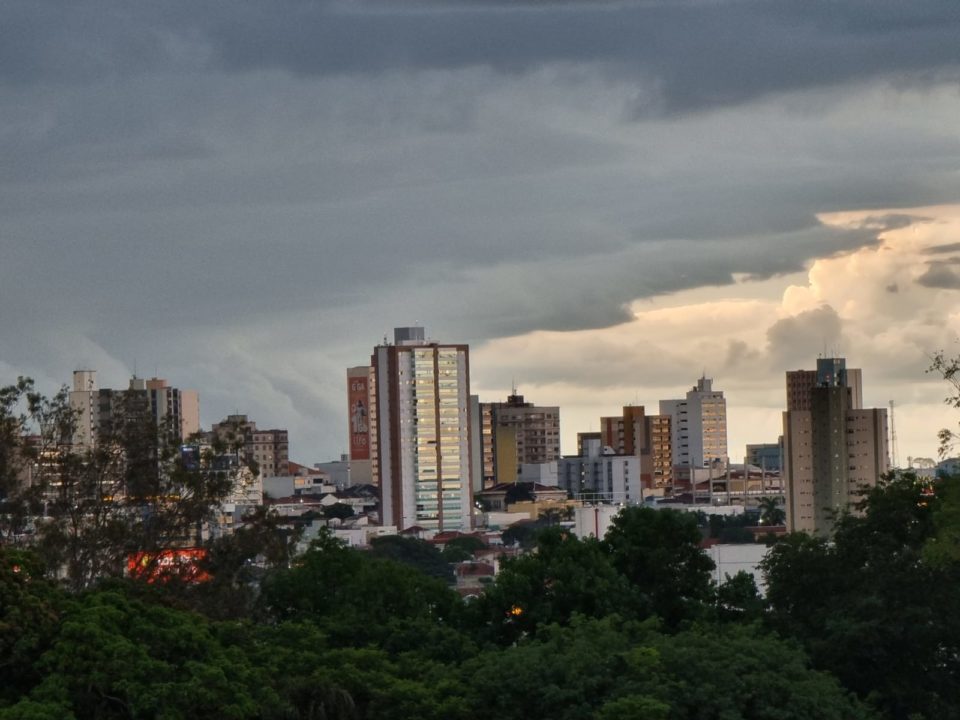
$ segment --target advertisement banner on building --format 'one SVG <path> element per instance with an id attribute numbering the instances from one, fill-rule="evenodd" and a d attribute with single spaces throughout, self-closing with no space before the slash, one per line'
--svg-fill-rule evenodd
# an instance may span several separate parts
<path id="1" fill-rule="evenodd" d="M 370 459 L 369 436 L 368 377 L 348 377 L 348 412 L 350 435 L 350 459 L 355 460 L 366 460 Z"/>

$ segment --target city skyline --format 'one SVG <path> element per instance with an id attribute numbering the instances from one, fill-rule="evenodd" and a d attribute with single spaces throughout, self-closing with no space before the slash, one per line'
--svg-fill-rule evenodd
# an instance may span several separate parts
<path id="1" fill-rule="evenodd" d="M 577 435 L 581 433 L 597 432 L 603 429 L 603 421 L 617 418 L 613 417 L 604 417 L 596 416 L 580 422 L 586 422 L 586 425 L 577 425 L 573 428 L 569 427 L 570 423 L 565 424 L 561 434 L 561 456 L 573 456 L 577 454 Z M 746 445 L 761 443 L 764 441 L 750 441 L 740 444 L 738 439 L 742 436 L 748 436 L 752 437 L 763 432 L 762 428 L 753 427 L 750 431 L 744 430 L 743 423 L 731 423 L 735 430 L 730 430 L 731 424 L 728 413 L 727 420 L 724 424 L 727 428 L 727 434 L 728 438 L 735 434 L 736 439 L 727 443 L 729 447 L 726 457 L 730 462 L 735 463 L 745 461 L 741 454 L 745 455 Z M 163 384 L 165 388 L 169 382 L 165 379 L 159 379 L 155 377 L 148 379 L 134 375 L 128 380 L 131 388 L 137 383 L 145 387 L 151 384 Z M 315 462 L 319 463 L 331 460 L 343 455 L 351 455 L 349 449 L 323 459 L 318 459 L 311 457 L 302 457 L 303 454 L 310 454 L 310 450 L 294 450 L 301 453 L 296 458 L 308 463 Z M 909 455 L 898 454 L 898 459 L 901 467 L 907 467 L 909 460 L 913 458 L 920 459 L 937 457 L 935 452 L 930 455 Z M 92 375 L 96 378 L 97 374 L 96 369 L 77 369 L 73 373 L 73 384 L 76 389 L 79 375 L 83 382 L 83 376 Z M 471 391 L 472 396 L 477 398 L 481 404 L 507 405 L 501 398 L 482 397 Z M 690 389 L 695 392 L 705 383 L 709 389 L 714 379 L 703 374 Z M 776 410 L 778 417 L 789 408 L 790 401 L 786 399 L 790 394 L 789 381 L 787 389 L 781 388 L 781 393 L 785 399 L 783 406 Z M 354 373 L 362 370 L 365 380 L 369 371 L 368 367 L 345 368 L 349 388 L 350 380 Z M 659 404 L 659 411 L 662 415 L 664 405 L 668 406 L 672 403 L 681 402 L 676 400 L 663 399 L 648 404 L 652 408 Z M 203 429 L 211 426 L 216 429 L 216 421 L 202 415 L 200 419 L 199 428 Z M 349 426 L 344 429 L 345 445 L 348 449 L 352 441 L 352 433 Z M 624 413 L 632 407 L 645 408 L 647 404 L 640 402 L 638 403 L 627 403 L 623 408 Z M 856 373 L 858 389 L 858 398 L 862 397 L 862 391 L 859 387 L 861 369 L 856 369 L 849 372 Z M 199 398 L 196 390 L 190 390 L 194 399 L 194 412 L 197 412 L 196 403 Z M 879 403 L 876 407 L 886 413 L 890 411 L 888 406 Z M 515 384 L 509 392 L 511 397 L 516 395 L 518 389 Z M 420 327 L 400 329 L 405 331 L 418 330 L 423 332 L 424 328 Z M 360 469 L 360 477 L 364 479 L 369 471 Z M 713 390 L 717 392 L 722 396 L 725 391 L 721 388 L 714 387 Z M 799 369 L 787 370 L 787 376 L 797 373 Z M 658 409 L 648 410 L 647 415 L 657 414 Z M 427 342 L 439 342 L 435 339 L 425 336 Z M 820 359 L 828 356 L 821 354 L 817 356 L 816 362 L 819 363 Z M 545 409 L 562 410 L 562 405 Z M 889 455 L 893 463 L 893 449 L 891 445 Z M 385 344 L 389 348 L 394 345 L 391 341 Z M 348 390 L 348 400 L 351 396 L 352 390 Z M 680 461 L 678 466 L 686 465 L 685 462 Z M 116 392 L 116 390 L 105 390 L 105 392 Z M 71 392 L 71 403 L 73 395 L 77 392 Z M 779 433 L 782 429 L 782 424 L 777 431 Z M 867 393 L 866 397 L 871 397 L 871 393 Z M 776 439 L 769 441 L 775 444 Z M 888 439 L 892 439 L 892 436 L 888 434 Z M 799 372 L 809 372 L 800 369 Z M 691 393 L 688 389 L 688 398 Z M 93 380 L 94 386 L 97 380 Z M 69 389 L 69 385 L 63 385 Z M 363 396 L 366 397 L 366 389 Z M 378 348 L 374 348 L 375 353 Z M 543 407 L 542 403 L 539 407 Z"/>
<path id="2" fill-rule="evenodd" d="M 956 412 L 941 403 L 950 387 L 925 371 L 932 353 L 960 354 L 960 140 L 957 136 L 960 20 L 951 1 L 899 5 L 767 2 L 312 2 L 276 8 L 201 2 L 137 5 L 106 1 L 2 4 L 0 26 L 13 36 L 0 61 L 1 192 L 0 372 L 7 383 L 28 374 L 47 392 L 69 383 L 73 369 L 96 368 L 102 387 L 125 387 L 133 372 L 199 390 L 204 426 L 238 411 L 289 431 L 295 459 L 320 462 L 347 451 L 343 374 L 395 327 L 422 323 L 438 341 L 470 345 L 473 394 L 501 402 L 515 385 L 531 402 L 563 408 L 562 452 L 573 454 L 576 434 L 631 402 L 652 410 L 707 375 L 728 399 L 729 453 L 776 439 L 784 404 L 782 372 L 807 367 L 817 355 L 840 355 L 864 371 L 865 407 L 895 404 L 899 457 L 935 456 L 939 428 L 956 426 Z"/>

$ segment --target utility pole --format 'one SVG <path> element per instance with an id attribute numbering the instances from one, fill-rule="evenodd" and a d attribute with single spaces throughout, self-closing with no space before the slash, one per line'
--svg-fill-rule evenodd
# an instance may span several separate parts
<path id="1" fill-rule="evenodd" d="M 890 400 L 889 404 L 890 412 L 890 424 L 891 446 L 891 459 L 893 468 L 899 468 L 897 442 L 894 413 L 895 409 L 895 404 L 893 400 Z"/>

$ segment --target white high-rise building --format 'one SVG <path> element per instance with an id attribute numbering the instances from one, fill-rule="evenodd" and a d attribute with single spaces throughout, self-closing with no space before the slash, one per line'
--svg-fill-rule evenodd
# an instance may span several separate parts
<path id="1" fill-rule="evenodd" d="M 372 407 L 371 441 L 372 463 L 380 491 L 382 523 L 404 528 L 415 526 L 433 530 L 470 530 L 473 501 L 472 487 L 471 431 L 468 345 L 434 343 L 425 340 L 423 327 L 396 328 L 394 343 L 376 346 L 371 360 L 373 387 L 370 393 Z"/>
<path id="2" fill-rule="evenodd" d="M 705 467 L 715 460 L 727 461 L 727 439 L 726 402 L 722 392 L 712 389 L 712 379 L 704 376 L 699 379 L 683 400 L 660 400 L 660 414 L 671 416 L 673 465 L 683 467 Z"/>

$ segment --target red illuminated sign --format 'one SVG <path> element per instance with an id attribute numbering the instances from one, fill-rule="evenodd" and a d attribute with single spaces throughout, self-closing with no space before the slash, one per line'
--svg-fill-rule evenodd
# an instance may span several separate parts
<path id="1" fill-rule="evenodd" d="M 129 575 L 138 579 L 145 580 L 149 583 L 162 582 L 174 579 L 190 583 L 198 583 L 208 581 L 211 576 L 200 566 L 200 562 L 206 558 L 208 552 L 202 548 L 164 549 L 156 553 L 140 552 L 127 556 L 127 570 Z"/>

